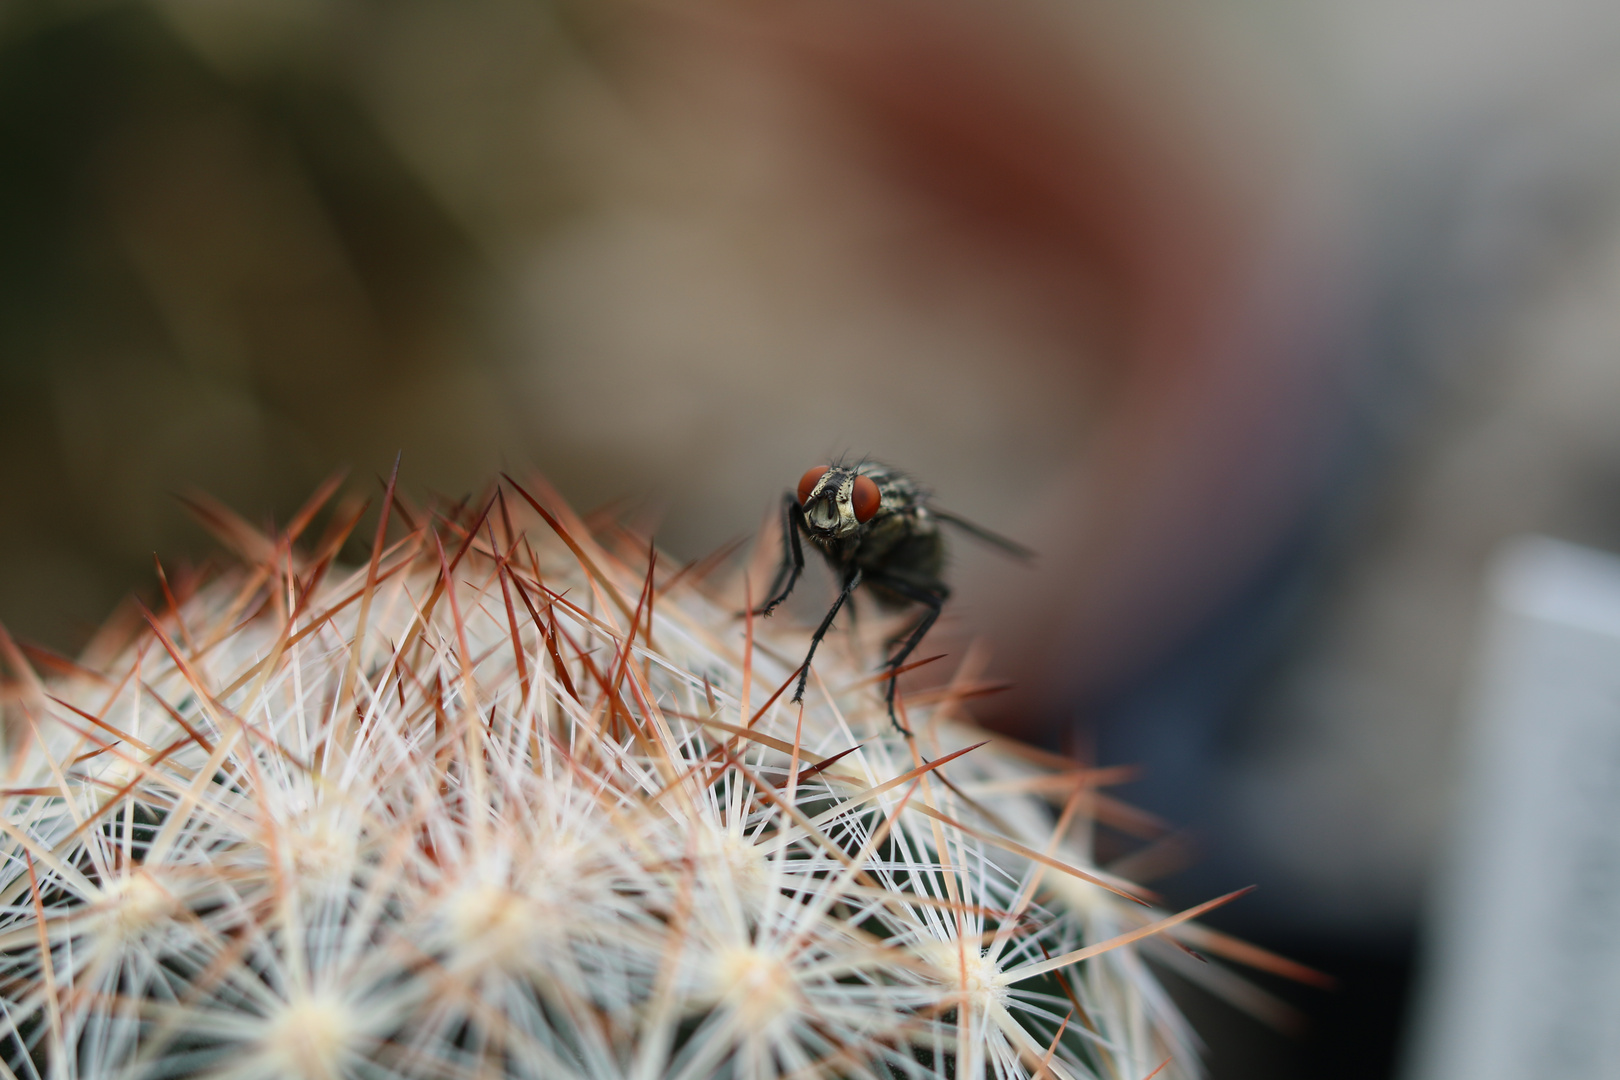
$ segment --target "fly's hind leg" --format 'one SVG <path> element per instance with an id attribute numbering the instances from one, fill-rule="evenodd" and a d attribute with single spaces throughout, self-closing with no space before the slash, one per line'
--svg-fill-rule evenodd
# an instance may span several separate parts
<path id="1" fill-rule="evenodd" d="M 867 577 L 868 582 L 922 605 L 925 611 L 904 638 L 898 649 L 887 662 L 889 676 L 886 694 L 886 702 L 890 719 L 896 730 L 909 738 L 914 734 L 899 722 L 895 708 L 895 700 L 899 670 L 938 618 L 949 593 L 948 586 L 937 580 L 917 580 L 888 573 L 875 573 Z"/>

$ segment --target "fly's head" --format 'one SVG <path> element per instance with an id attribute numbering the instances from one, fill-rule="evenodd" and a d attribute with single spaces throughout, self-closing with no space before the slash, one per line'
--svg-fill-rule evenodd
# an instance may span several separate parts
<path id="1" fill-rule="evenodd" d="M 816 538 L 835 539 L 851 536 L 876 515 L 882 507 L 882 495 L 875 481 L 853 468 L 837 465 L 813 467 L 802 476 L 796 492 L 807 524 Z"/>

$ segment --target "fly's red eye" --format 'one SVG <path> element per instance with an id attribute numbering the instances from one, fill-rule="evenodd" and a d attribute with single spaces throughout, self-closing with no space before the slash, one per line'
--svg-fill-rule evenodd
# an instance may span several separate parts
<path id="1" fill-rule="evenodd" d="M 807 501 L 815 487 L 825 473 L 829 471 L 829 466 L 818 466 L 810 469 L 804 473 L 799 482 L 797 490 L 798 499 L 801 505 Z"/>
<path id="2" fill-rule="evenodd" d="M 876 483 L 867 476 L 859 475 L 854 480 L 852 495 L 852 508 L 857 521 L 863 523 L 869 521 L 881 507 L 881 494 Z"/>

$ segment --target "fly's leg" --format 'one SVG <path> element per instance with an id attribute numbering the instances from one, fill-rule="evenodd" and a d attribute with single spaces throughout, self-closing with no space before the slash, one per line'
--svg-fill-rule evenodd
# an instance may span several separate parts
<path id="1" fill-rule="evenodd" d="M 858 568 L 853 568 L 847 574 L 840 592 L 812 637 L 808 652 L 800 672 L 797 686 L 792 701 L 796 703 L 801 701 L 805 690 L 811 662 L 816 651 L 836 615 L 855 588 L 862 582 L 862 571 Z"/>
<path id="2" fill-rule="evenodd" d="M 800 538 L 800 531 L 805 528 L 803 511 L 792 492 L 784 492 L 782 531 L 783 535 L 783 558 L 764 605 L 752 613 L 767 616 L 791 593 L 804 568 L 804 559 Z"/>
<path id="3" fill-rule="evenodd" d="M 871 574 L 868 581 L 924 606 L 925 611 L 906 636 L 904 642 L 886 664 L 889 670 L 886 703 L 891 721 L 897 731 L 909 738 L 914 734 L 899 723 L 895 708 L 895 700 L 899 670 L 938 618 L 949 593 L 948 587 L 938 580 L 915 581 L 895 574 Z"/>

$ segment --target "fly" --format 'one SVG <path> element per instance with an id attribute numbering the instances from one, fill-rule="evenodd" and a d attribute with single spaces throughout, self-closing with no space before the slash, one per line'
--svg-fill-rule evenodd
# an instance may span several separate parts
<path id="1" fill-rule="evenodd" d="M 899 722 L 894 708 L 898 672 L 939 616 L 950 590 L 942 579 L 946 553 L 939 523 L 947 523 L 1020 559 L 1030 559 L 1034 553 L 1012 541 L 928 504 L 928 493 L 905 474 L 882 464 L 863 462 L 852 467 L 838 463 L 813 467 L 801 477 L 796 491 L 783 492 L 783 558 L 765 604 L 755 613 L 767 616 L 791 593 L 805 566 L 800 534 L 819 550 L 840 581 L 840 592 L 812 637 L 792 701 L 802 701 L 813 656 L 841 607 L 862 584 L 882 608 L 897 609 L 916 604 L 923 609 L 917 621 L 890 641 L 886 703 L 891 722 L 905 737 L 913 734 Z"/>

